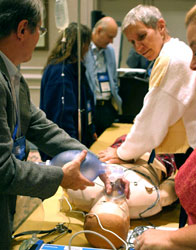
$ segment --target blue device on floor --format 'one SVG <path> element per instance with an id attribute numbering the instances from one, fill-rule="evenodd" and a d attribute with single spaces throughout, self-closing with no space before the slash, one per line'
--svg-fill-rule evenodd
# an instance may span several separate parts
<path id="1" fill-rule="evenodd" d="M 68 246 L 59 245 L 43 244 L 41 248 L 39 249 L 42 250 L 67 250 L 69 249 Z M 108 249 L 103 249 L 95 248 L 87 247 L 71 246 L 71 248 L 74 248 L 76 250 L 106 250 Z"/>
<path id="2" fill-rule="evenodd" d="M 59 245 L 45 244 L 44 244 L 43 240 L 39 240 L 28 250 L 68 250 L 68 246 Z M 82 247 L 74 247 L 74 249 L 81 250 L 93 250 L 97 249 L 102 250 L 107 250 L 105 249 L 94 248 Z M 134 248 L 129 248 L 129 250 L 134 250 Z"/>

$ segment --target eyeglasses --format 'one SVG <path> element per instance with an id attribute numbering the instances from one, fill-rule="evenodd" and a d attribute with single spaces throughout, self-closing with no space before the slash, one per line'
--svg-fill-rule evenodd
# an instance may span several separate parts
<path id="1" fill-rule="evenodd" d="M 47 30 L 47 28 L 43 27 L 40 26 L 39 28 L 40 36 L 44 36 L 46 34 Z"/>

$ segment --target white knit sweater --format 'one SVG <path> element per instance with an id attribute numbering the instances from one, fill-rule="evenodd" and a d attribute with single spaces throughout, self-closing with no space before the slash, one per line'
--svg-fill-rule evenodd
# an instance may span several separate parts
<path id="1" fill-rule="evenodd" d="M 182 42 L 177 39 L 171 38 L 168 42 L 164 44 L 159 56 L 156 60 L 152 70 L 149 85 L 149 91 L 145 97 L 143 107 L 139 114 L 136 117 L 133 125 L 124 143 L 118 148 L 117 153 L 120 158 L 124 160 L 136 159 L 146 152 L 149 152 L 153 149 L 158 147 L 164 140 L 168 132 L 168 129 L 180 119 L 182 119 L 186 133 L 187 139 L 189 146 L 195 148 L 196 144 L 196 89 L 195 72 L 190 69 L 190 64 L 192 57 L 192 52 L 188 46 L 183 42 Z M 169 143 L 174 144 L 174 140 Z M 177 134 L 177 137 L 182 135 Z M 179 148 L 178 153 L 181 152 Z"/>

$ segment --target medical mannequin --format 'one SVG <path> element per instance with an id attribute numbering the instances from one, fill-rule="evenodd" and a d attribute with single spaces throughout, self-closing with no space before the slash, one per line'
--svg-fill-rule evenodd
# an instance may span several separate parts
<path id="1" fill-rule="evenodd" d="M 148 217 L 156 214 L 161 211 L 163 206 L 168 206 L 177 200 L 174 188 L 174 180 L 173 175 L 168 178 L 163 178 L 167 173 L 166 167 L 158 160 L 154 159 L 153 163 L 149 165 L 148 161 L 150 153 L 146 153 L 137 161 L 133 164 L 125 164 L 122 166 L 124 178 L 130 181 L 130 199 L 125 199 L 122 194 L 115 195 L 113 192 L 109 197 L 105 192 L 104 188 L 98 176 L 94 181 L 95 185 L 94 187 L 88 187 L 84 190 L 73 191 L 71 190 L 65 190 L 63 196 L 66 196 L 73 207 L 89 213 L 85 216 L 84 229 L 92 230 L 100 233 L 108 238 L 117 248 L 124 244 L 123 242 L 115 236 L 103 230 L 99 224 L 97 217 L 98 217 L 103 228 L 110 230 L 120 236 L 124 240 L 126 240 L 129 228 L 130 218 L 133 219 Z M 89 234 L 86 234 L 86 238 L 92 246 L 100 248 L 111 248 L 108 243 L 97 236 Z M 62 206 L 60 210 L 65 210 Z M 117 168 L 120 165 L 116 165 Z"/>
<path id="2" fill-rule="evenodd" d="M 130 196 L 127 201 L 129 209 L 130 218 L 135 219 L 142 217 L 148 217 L 156 214 L 160 212 L 164 206 L 168 206 L 177 200 L 174 188 L 174 176 L 172 175 L 168 178 L 162 178 L 167 174 L 166 167 L 159 161 L 156 158 L 153 163 L 149 165 L 147 162 L 150 154 L 146 153 L 138 160 L 133 164 L 123 164 L 124 178 L 130 181 Z M 65 195 L 68 196 L 68 199 L 73 206 L 88 213 L 91 209 L 104 193 L 104 188 L 98 176 L 94 181 L 95 186 L 89 187 L 82 191 L 81 190 L 73 191 L 69 189 L 65 191 Z M 156 204 L 150 209 L 148 209 L 154 202 Z"/>

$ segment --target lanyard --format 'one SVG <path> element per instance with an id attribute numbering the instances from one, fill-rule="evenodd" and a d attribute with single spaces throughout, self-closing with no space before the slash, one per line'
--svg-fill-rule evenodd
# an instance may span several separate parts
<path id="1" fill-rule="evenodd" d="M 18 126 L 18 120 L 17 118 L 16 124 L 14 128 L 14 131 L 12 136 L 13 140 L 15 140 L 17 132 Z"/>

